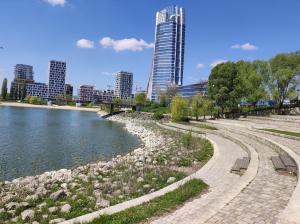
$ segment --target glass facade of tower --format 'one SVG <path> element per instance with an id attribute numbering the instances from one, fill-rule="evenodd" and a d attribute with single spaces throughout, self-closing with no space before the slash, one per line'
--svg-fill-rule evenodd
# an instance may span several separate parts
<path id="1" fill-rule="evenodd" d="M 173 5 L 168 7 L 157 12 L 156 17 L 155 43 L 154 54 L 151 73 L 150 76 L 147 89 L 147 95 L 149 99 L 153 101 L 158 102 L 160 93 L 166 91 L 169 85 L 181 86 L 183 83 L 184 52 L 185 40 L 185 14 L 184 9 L 175 5 Z"/>

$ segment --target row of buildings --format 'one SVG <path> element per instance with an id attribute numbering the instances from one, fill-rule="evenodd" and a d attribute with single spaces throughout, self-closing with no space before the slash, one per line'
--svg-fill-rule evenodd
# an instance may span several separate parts
<path id="1" fill-rule="evenodd" d="M 106 90 L 95 90 L 93 85 L 81 85 L 78 90 L 78 100 L 81 102 L 90 102 L 94 101 L 98 102 L 105 101 L 111 101 L 115 98 L 125 99 L 129 99 L 133 97 L 132 93 L 133 83 L 133 73 L 124 71 L 120 71 L 116 73 L 115 86 L 115 90 L 108 89 Z"/>
<path id="2" fill-rule="evenodd" d="M 11 84 L 10 93 L 13 99 L 20 100 L 22 97 L 22 91 L 25 86 L 26 96 L 35 96 L 39 97 L 44 100 L 55 101 L 59 96 L 64 98 L 67 96 L 73 97 L 73 87 L 69 84 L 65 84 L 66 68 L 66 62 L 51 60 L 49 63 L 49 75 L 48 84 L 44 83 L 36 82 L 34 81 L 34 77 L 33 66 L 29 65 L 21 64 L 16 64 L 14 71 L 14 79 Z"/>
<path id="3" fill-rule="evenodd" d="M 147 98 L 154 102 L 160 102 L 160 94 L 167 91 L 169 86 L 176 87 L 177 93 L 185 97 L 191 97 L 199 94 L 204 95 L 207 91 L 207 82 L 201 82 L 189 85 L 183 85 L 184 58 L 185 46 L 185 13 L 184 8 L 172 5 L 161 10 L 156 13 L 155 39 L 154 48 L 154 54 L 149 78 L 147 86 Z M 59 97 L 73 96 L 73 87 L 69 84 L 65 84 L 66 68 L 66 63 L 61 61 L 55 61 L 53 60 L 49 62 L 49 79 L 48 84 L 44 83 L 35 82 L 34 79 L 33 67 L 29 65 L 19 64 L 15 65 L 15 77 L 11 85 L 11 92 L 15 99 L 21 99 L 22 89 L 26 84 L 26 95 L 37 96 L 45 100 L 54 101 Z M 115 86 L 114 90 L 110 89 L 104 90 L 96 90 L 93 85 L 79 85 L 77 101 L 84 103 L 98 101 L 111 101 L 115 98 L 126 99 L 132 99 L 133 73 L 124 71 L 121 71 L 116 74 Z"/>
<path id="4" fill-rule="evenodd" d="M 50 101 L 54 101 L 58 98 L 65 98 L 68 96 L 73 100 L 73 86 L 69 84 L 65 84 L 66 70 L 66 63 L 64 62 L 51 60 L 49 63 L 49 77 L 48 84 L 44 83 L 36 82 L 35 83 L 34 76 L 33 66 L 24 64 L 19 64 L 15 65 L 14 72 L 14 79 L 11 83 L 11 87 L 10 91 L 12 98 L 18 100 L 22 99 L 22 93 L 24 87 L 27 95 L 25 96 L 35 96 L 39 97 L 44 100 Z M 107 89 L 109 90 L 95 90 L 93 85 L 83 85 L 79 86 L 78 92 L 78 96 L 76 100 L 83 103 L 87 102 L 102 101 L 112 101 L 113 98 L 118 98 L 125 99 L 132 98 L 133 74 L 129 72 L 121 71 L 116 74 L 115 90 Z"/>

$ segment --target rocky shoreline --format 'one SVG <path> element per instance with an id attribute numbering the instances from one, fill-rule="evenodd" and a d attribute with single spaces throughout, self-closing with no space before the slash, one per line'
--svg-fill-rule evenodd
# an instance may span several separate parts
<path id="1" fill-rule="evenodd" d="M 182 161 L 186 162 L 187 155 L 184 146 L 179 142 L 177 133 L 173 135 L 158 129 L 153 120 L 149 119 L 149 115 L 140 114 L 137 116 L 130 113 L 126 114 L 109 117 L 108 120 L 123 123 L 126 130 L 139 137 L 142 143 L 140 147 L 123 156 L 119 155 L 108 161 L 101 161 L 89 164 L 72 169 L 64 169 L 46 172 L 40 175 L 24 177 L 18 178 L 12 181 L 7 181 L 0 183 L 0 223 L 56 223 L 85 214 L 144 195 L 162 188 L 175 181 L 184 178 L 186 174 L 175 169 L 170 169 L 170 166 L 180 165 Z M 198 163 L 196 157 L 191 157 L 191 161 L 188 165 L 192 166 Z M 191 156 L 196 150 L 189 150 Z"/>
<path id="2" fill-rule="evenodd" d="M 111 194 L 120 196 L 123 192 L 117 187 L 118 183 L 113 183 L 109 177 L 102 177 L 106 174 L 110 173 L 119 165 L 124 163 L 133 164 L 138 167 L 144 166 L 142 162 L 146 159 L 148 155 L 162 143 L 162 139 L 155 132 L 148 130 L 144 127 L 131 119 L 126 119 L 123 117 L 116 116 L 108 118 L 109 120 L 123 123 L 126 130 L 139 137 L 143 144 L 138 148 L 124 156 L 119 155 L 109 161 L 100 161 L 96 163 L 89 164 L 72 169 L 64 169 L 46 172 L 40 175 L 34 176 L 21 177 L 13 180 L 0 183 L 0 220 L 10 220 L 10 222 L 16 222 L 34 219 L 36 213 L 35 209 L 42 211 L 46 205 L 44 200 L 49 199 L 55 201 L 72 196 L 74 199 L 73 188 L 78 192 L 85 190 L 79 188 L 86 183 L 90 182 L 94 189 L 91 195 L 96 196 L 90 198 L 93 202 L 96 209 L 109 206 L 111 202 L 104 198 L 101 191 L 96 189 L 101 188 L 102 182 L 107 186 L 111 186 L 114 190 Z M 48 211 L 51 215 L 57 212 L 67 213 L 72 209 L 70 204 L 63 202 L 60 207 L 56 206 L 48 207 Z M 42 217 L 52 223 L 63 220 L 52 220 L 47 219 L 47 213 Z M 142 182 L 142 176 L 138 181 Z M 124 191 L 130 191 L 126 187 Z"/>

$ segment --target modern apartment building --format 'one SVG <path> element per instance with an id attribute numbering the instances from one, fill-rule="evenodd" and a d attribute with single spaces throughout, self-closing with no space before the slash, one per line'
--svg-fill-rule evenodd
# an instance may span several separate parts
<path id="1" fill-rule="evenodd" d="M 94 100 L 94 101 L 99 102 L 104 102 L 102 101 L 110 102 L 115 98 L 114 91 L 115 90 L 106 89 L 108 90 L 94 90 L 93 96 Z"/>
<path id="2" fill-rule="evenodd" d="M 80 103 L 90 102 L 94 101 L 94 86 L 90 85 L 80 85 L 78 91 L 78 98 Z"/>
<path id="3" fill-rule="evenodd" d="M 61 61 L 59 61 L 51 60 L 49 63 L 49 76 L 48 95 L 48 100 L 54 100 L 58 97 L 64 97 L 65 95 L 65 85 L 66 67 L 66 63 Z"/>
<path id="4" fill-rule="evenodd" d="M 27 85 L 27 83 L 34 83 L 33 74 L 34 74 L 33 70 L 33 66 L 24 64 L 16 64 L 14 68 L 14 80 L 11 82 L 10 93 L 12 97 L 13 98 L 18 100 L 21 99 L 21 94 L 22 88 L 24 84 Z"/>
<path id="5" fill-rule="evenodd" d="M 191 98 L 196 95 L 203 95 L 207 94 L 208 84 L 208 82 L 206 81 L 201 81 L 203 82 L 199 82 L 199 83 L 182 86 L 178 86 L 177 88 L 178 94 L 182 96 L 183 97 L 187 98 Z"/>
<path id="6" fill-rule="evenodd" d="M 166 92 L 168 85 L 172 85 L 181 86 L 183 82 L 184 55 L 185 41 L 185 12 L 183 8 L 175 5 L 172 5 L 168 7 L 161 10 L 156 13 L 156 21 L 155 36 L 154 55 L 150 75 L 147 88 L 147 97 L 152 101 L 159 102 L 159 96 L 161 92 Z"/>
<path id="7" fill-rule="evenodd" d="M 70 84 L 65 84 L 65 95 L 70 97 L 73 98 L 73 86 Z"/>
<path id="8" fill-rule="evenodd" d="M 116 74 L 115 89 L 115 96 L 122 99 L 127 99 L 132 97 L 133 76 L 133 73 L 122 71 L 121 71 Z"/>
<path id="9" fill-rule="evenodd" d="M 14 76 L 15 80 L 23 80 L 28 82 L 33 81 L 34 78 L 33 77 L 34 72 L 33 71 L 33 66 L 24 64 L 16 64 L 15 67 L 14 72 Z"/>
<path id="10" fill-rule="evenodd" d="M 38 83 L 34 82 L 36 83 L 27 83 L 26 86 L 26 95 L 29 96 L 35 96 L 39 97 L 44 100 L 47 100 L 48 95 L 48 86 L 44 83 Z"/>

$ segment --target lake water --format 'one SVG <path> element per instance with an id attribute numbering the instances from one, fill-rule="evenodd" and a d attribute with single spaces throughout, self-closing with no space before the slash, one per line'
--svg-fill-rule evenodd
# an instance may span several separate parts
<path id="1" fill-rule="evenodd" d="M 46 171 L 72 167 L 92 162 L 119 154 L 125 154 L 130 150 L 137 147 L 140 143 L 138 138 L 124 130 L 121 124 L 114 123 L 100 118 L 96 113 L 75 111 L 28 108 L 23 108 L 0 106 L 0 179 L 5 180 L 10 180 L 22 176 L 33 175 L 42 173 Z"/>

